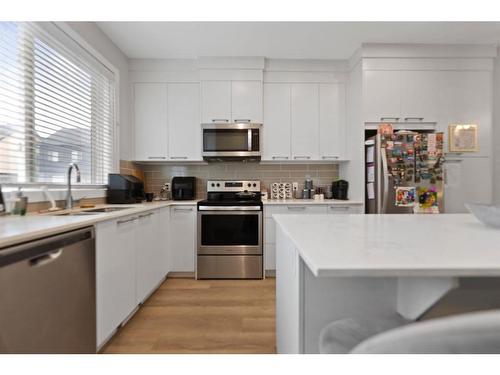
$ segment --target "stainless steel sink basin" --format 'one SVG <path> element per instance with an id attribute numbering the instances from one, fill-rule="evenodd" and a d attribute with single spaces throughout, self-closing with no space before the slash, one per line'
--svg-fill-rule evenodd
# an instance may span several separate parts
<path id="1" fill-rule="evenodd" d="M 99 214 L 99 212 L 92 212 L 80 211 L 78 212 L 72 212 L 58 213 L 52 214 L 55 216 L 87 216 Z"/>
<path id="2" fill-rule="evenodd" d="M 132 207 L 103 207 L 105 208 L 100 208 L 88 210 L 83 211 L 83 212 L 92 213 L 102 213 L 118 211 L 126 209 L 130 209 Z"/>
<path id="3" fill-rule="evenodd" d="M 73 211 L 58 213 L 53 213 L 50 215 L 59 216 L 82 216 L 97 215 L 97 214 L 113 212 L 132 208 L 130 207 L 102 207 L 104 208 L 100 208 L 78 211 Z"/>

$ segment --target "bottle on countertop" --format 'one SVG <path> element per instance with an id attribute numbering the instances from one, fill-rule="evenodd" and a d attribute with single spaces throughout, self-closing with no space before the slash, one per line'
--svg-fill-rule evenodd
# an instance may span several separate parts
<path id="1" fill-rule="evenodd" d="M 19 188 L 14 199 L 14 202 L 12 214 L 24 216 L 26 214 L 27 208 L 28 198 L 24 196 L 23 195 L 21 188 Z"/>
<path id="2" fill-rule="evenodd" d="M 1 184 L 0 186 L 0 216 L 2 216 L 6 214 L 6 207 L 2 192 L 1 188 Z"/>

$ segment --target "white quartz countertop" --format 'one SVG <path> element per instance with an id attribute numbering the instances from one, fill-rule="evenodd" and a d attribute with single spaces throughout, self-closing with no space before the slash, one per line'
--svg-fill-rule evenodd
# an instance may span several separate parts
<path id="1" fill-rule="evenodd" d="M 83 216 L 57 216 L 57 213 L 62 213 L 66 211 L 61 211 L 51 214 L 31 214 L 24 216 L 10 216 L 0 217 L 0 249 L 6 247 L 67 231 L 93 225 L 99 222 L 110 220 L 125 216 L 132 215 L 159 208 L 175 205 L 195 205 L 199 200 L 191 200 L 189 201 L 161 201 L 137 204 L 109 205 L 96 205 L 95 208 L 108 207 L 131 207 L 126 209 L 116 211 Z M 94 209 L 90 208 L 82 211 Z"/>
<path id="2" fill-rule="evenodd" d="M 304 199 L 270 199 L 262 201 L 264 205 L 345 205 L 360 205 L 364 203 L 362 201 L 348 200 L 324 199 L 325 200 Z"/>
<path id="3" fill-rule="evenodd" d="M 500 276 L 500 230 L 483 225 L 471 214 L 409 215 L 395 215 L 273 215 L 277 224 L 291 240 L 305 263 L 315 276 L 491 276 Z"/>

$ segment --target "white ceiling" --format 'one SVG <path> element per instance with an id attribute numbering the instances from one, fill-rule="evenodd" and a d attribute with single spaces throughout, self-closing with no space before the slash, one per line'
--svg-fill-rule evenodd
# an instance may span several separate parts
<path id="1" fill-rule="evenodd" d="M 348 59 L 362 43 L 407 43 L 500 44 L 500 22 L 97 22 L 98 25 L 129 58 L 194 58 L 202 56 L 256 56 L 272 58 L 315 59 Z"/>

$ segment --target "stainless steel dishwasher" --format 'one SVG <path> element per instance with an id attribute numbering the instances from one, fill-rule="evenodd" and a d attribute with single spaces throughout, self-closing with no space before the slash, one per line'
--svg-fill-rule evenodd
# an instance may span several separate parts
<path id="1" fill-rule="evenodd" d="M 0 353 L 96 353 L 95 257 L 95 246 L 94 229 L 89 227 L 6 248 L 0 250 Z"/>

